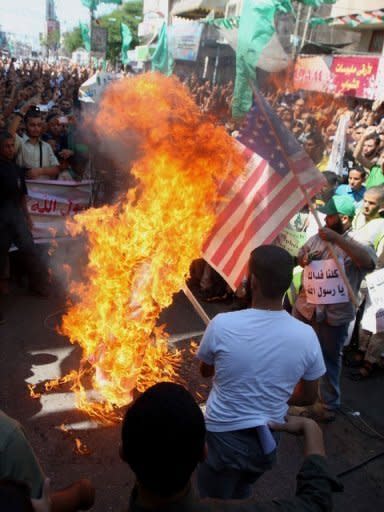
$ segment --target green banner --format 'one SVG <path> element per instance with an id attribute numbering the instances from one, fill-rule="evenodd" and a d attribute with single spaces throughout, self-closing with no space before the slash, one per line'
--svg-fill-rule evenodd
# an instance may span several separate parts
<path id="1" fill-rule="evenodd" d="M 83 41 L 84 47 L 86 50 L 86 51 L 90 52 L 91 48 L 91 43 L 90 36 L 89 25 L 85 23 L 80 23 L 81 36 Z"/>
<path id="2" fill-rule="evenodd" d="M 275 27 L 275 16 L 277 12 L 286 13 L 291 11 L 292 7 L 289 0 L 244 0 L 239 24 L 238 37 L 238 42 L 236 54 L 236 76 L 232 108 L 232 114 L 234 118 L 240 118 L 245 116 L 251 108 L 253 99 L 253 94 L 250 82 L 256 83 L 256 67 L 259 61 L 263 60 L 263 54 L 266 48 L 271 49 L 271 47 L 278 44 Z"/>
<path id="3" fill-rule="evenodd" d="M 173 70 L 173 59 L 169 52 L 168 43 L 167 28 L 167 24 L 164 22 L 161 29 L 159 34 L 158 41 L 155 51 L 152 57 L 152 65 L 151 67 L 153 71 L 159 71 L 164 74 L 171 75 Z"/>
<path id="4" fill-rule="evenodd" d="M 128 64 L 129 62 L 128 55 L 128 51 L 133 38 L 129 26 L 123 23 L 121 23 L 121 35 L 122 39 L 121 56 L 121 60 L 124 65 Z"/>

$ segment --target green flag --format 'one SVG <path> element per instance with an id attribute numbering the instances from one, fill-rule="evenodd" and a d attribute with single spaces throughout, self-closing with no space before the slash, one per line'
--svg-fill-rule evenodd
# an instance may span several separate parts
<path id="1" fill-rule="evenodd" d="M 168 45 L 167 28 L 167 24 L 164 22 L 159 33 L 158 42 L 151 60 L 152 60 L 152 65 L 151 67 L 153 71 L 159 71 L 164 74 L 171 75 L 173 70 L 173 59 L 169 51 Z"/>
<path id="2" fill-rule="evenodd" d="M 105 3 L 121 5 L 122 4 L 122 0 L 81 0 L 83 5 L 89 9 L 92 10 L 96 10 L 96 9 L 100 3 Z"/>
<path id="3" fill-rule="evenodd" d="M 99 2 L 98 0 L 81 0 L 83 5 L 89 9 L 91 10 L 95 10 L 96 9 Z"/>
<path id="4" fill-rule="evenodd" d="M 86 51 L 90 52 L 91 48 L 91 44 L 89 28 L 88 24 L 82 23 L 80 23 L 81 36 L 83 41 L 84 46 L 86 50 Z"/>
<path id="5" fill-rule="evenodd" d="M 121 60 L 124 65 L 128 64 L 129 62 L 128 55 L 128 51 L 133 38 L 129 26 L 123 23 L 121 23 L 121 35 L 122 39 L 121 56 Z"/>
<path id="6" fill-rule="evenodd" d="M 253 98 L 252 89 L 249 82 L 256 82 L 256 67 L 262 62 L 265 57 L 271 59 L 271 55 L 277 52 L 281 54 L 281 47 L 275 31 L 275 13 L 280 12 L 286 13 L 290 12 L 292 8 L 290 0 L 244 0 L 243 6 L 239 23 L 238 38 L 236 56 L 236 76 L 232 107 L 232 114 L 234 118 L 240 118 L 247 114 L 251 107 Z M 288 58 L 286 62 L 288 65 Z"/>

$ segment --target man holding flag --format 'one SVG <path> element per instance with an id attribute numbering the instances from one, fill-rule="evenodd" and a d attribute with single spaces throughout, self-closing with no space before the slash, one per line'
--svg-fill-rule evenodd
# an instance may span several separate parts
<path id="1" fill-rule="evenodd" d="M 282 299 L 292 280 L 293 260 L 285 250 L 270 245 L 290 219 L 324 184 L 324 178 L 290 132 L 285 128 L 261 95 L 254 90 L 254 103 L 239 138 L 239 150 L 243 152 L 246 162 L 245 173 L 229 186 L 230 194 L 205 245 L 204 258 L 235 290 L 247 273 L 248 261 L 252 294 L 252 308 L 216 316 L 210 323 L 204 335 L 197 356 L 201 361 L 202 376 L 214 376 L 213 387 L 207 402 L 208 458 L 199 470 L 199 485 L 202 496 L 230 499 L 242 499 L 250 495 L 252 483 L 274 463 L 276 440 L 271 437 L 267 423 L 284 417 L 288 404 L 309 404 L 316 400 L 318 380 L 325 370 L 319 344 L 315 333 L 301 322 L 296 322 L 283 310 Z"/>

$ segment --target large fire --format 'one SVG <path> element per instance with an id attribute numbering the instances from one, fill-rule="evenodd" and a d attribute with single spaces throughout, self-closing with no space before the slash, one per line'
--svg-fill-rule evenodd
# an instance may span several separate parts
<path id="1" fill-rule="evenodd" d="M 75 380 L 78 393 L 78 406 L 96 415 L 131 402 L 133 390 L 143 391 L 155 382 L 176 379 L 175 355 L 169 352 L 165 328 L 156 325 L 161 310 L 171 304 L 174 293 L 182 289 L 192 260 L 201 256 L 202 245 L 215 220 L 215 211 L 220 203 L 219 184 L 231 174 L 238 175 L 243 171 L 243 162 L 236 149 L 235 142 L 223 129 L 204 119 L 183 85 L 176 78 L 150 73 L 118 81 L 111 85 L 104 96 L 94 123 L 101 141 L 112 150 L 120 165 L 123 160 L 137 183 L 118 204 L 89 210 L 76 216 L 70 228 L 73 235 L 85 233 L 88 241 L 88 263 L 85 282 L 71 283 L 71 292 L 77 297 L 64 317 L 61 332 L 80 345 L 83 352 L 83 363 Z M 98 397 L 96 402 L 88 399 L 81 382 L 85 370 L 90 364 L 92 368 L 92 387 Z"/>

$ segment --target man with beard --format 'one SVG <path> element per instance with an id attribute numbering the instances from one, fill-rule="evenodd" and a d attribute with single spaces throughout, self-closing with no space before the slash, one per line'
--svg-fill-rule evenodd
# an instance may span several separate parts
<path id="1" fill-rule="evenodd" d="M 369 126 L 366 130 L 364 134 L 360 139 L 357 144 L 353 154 L 354 159 L 362 165 L 368 170 L 370 170 L 377 163 L 378 159 L 378 151 L 380 143 L 380 139 L 377 133 L 377 126 Z"/>
<path id="2" fill-rule="evenodd" d="M 318 336 L 322 350 L 327 371 L 320 383 L 321 402 L 312 416 L 319 421 L 328 422 L 333 421 L 340 406 L 340 376 L 343 347 L 348 336 L 348 325 L 355 319 L 356 309 L 352 301 L 329 304 L 313 304 L 308 301 L 308 292 L 305 283 L 297 298 L 294 309 L 294 316 L 310 324 L 314 329 Z M 353 200 L 347 196 L 334 196 L 324 207 L 326 227 L 324 227 L 303 246 L 298 255 L 298 262 L 303 268 L 314 260 L 327 260 L 333 258 L 328 243 L 332 245 L 334 252 L 339 260 L 344 266 L 346 276 L 355 295 L 357 295 L 361 282 L 366 273 L 374 269 L 376 260 L 376 254 L 371 244 L 366 240 L 360 240 L 357 233 L 352 233 L 351 226 L 355 211 Z"/>

